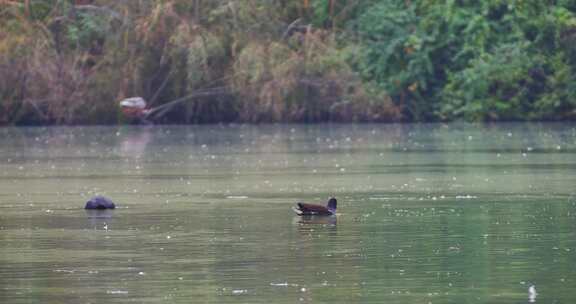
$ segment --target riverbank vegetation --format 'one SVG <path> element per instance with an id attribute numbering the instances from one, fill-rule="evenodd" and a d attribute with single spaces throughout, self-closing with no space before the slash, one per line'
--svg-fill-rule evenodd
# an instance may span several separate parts
<path id="1" fill-rule="evenodd" d="M 576 116 L 576 0 L 536 0 L 441 1 L 419 0 L 137 0 L 126 1 L 105 0 L 3 0 L 0 5 L 0 124 L 109 124 L 123 122 L 117 102 L 130 96 L 143 96 L 153 108 L 185 96 L 193 96 L 167 111 L 160 121 L 178 123 L 239 122 L 410 121 L 573 120 Z"/>

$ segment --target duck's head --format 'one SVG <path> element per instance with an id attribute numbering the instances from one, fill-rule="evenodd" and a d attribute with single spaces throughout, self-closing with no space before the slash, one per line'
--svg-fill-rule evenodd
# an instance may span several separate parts
<path id="1" fill-rule="evenodd" d="M 336 212 L 337 206 L 337 200 L 333 197 L 329 199 L 327 205 L 328 210 L 329 210 L 334 213 Z"/>

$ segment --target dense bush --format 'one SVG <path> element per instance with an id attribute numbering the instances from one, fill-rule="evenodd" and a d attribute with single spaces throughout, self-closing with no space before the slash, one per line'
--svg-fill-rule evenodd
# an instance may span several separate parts
<path id="1" fill-rule="evenodd" d="M 494 120 L 555 120 L 576 118 L 576 0 L 490 0 L 486 1 L 378 0 L 201 0 L 123 1 L 101 0 L 0 1 L 0 124 L 61 124 L 122 122 L 116 102 L 128 96 L 143 96 L 153 107 L 199 92 L 211 92 L 189 99 L 167 113 L 163 121 L 200 123 L 224 121 L 259 122 L 377 121 Z"/>
<path id="2" fill-rule="evenodd" d="M 573 1 L 508 1 L 500 0 L 480 1 L 412 1 L 390 0 L 372 4 L 355 20 L 349 21 L 357 24 L 364 50 L 363 55 L 358 61 L 359 70 L 367 81 L 375 81 L 389 92 L 408 118 L 414 120 L 505 120 L 564 119 L 574 116 L 575 96 L 573 40 L 576 24 Z"/>

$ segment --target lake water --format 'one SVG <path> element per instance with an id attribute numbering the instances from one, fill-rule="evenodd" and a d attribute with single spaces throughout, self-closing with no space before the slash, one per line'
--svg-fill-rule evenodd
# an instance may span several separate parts
<path id="1" fill-rule="evenodd" d="M 0 303 L 441 303 L 576 303 L 576 126 L 563 124 L 427 125 L 319 125 L 295 125 L 225 126 L 0 128 Z M 334 195 L 339 201 L 337 217 L 300 218 L 290 209 L 296 201 L 321 202 Z M 88 213 L 82 207 L 95 194 L 102 194 L 117 202 L 118 209 L 108 212 Z"/>

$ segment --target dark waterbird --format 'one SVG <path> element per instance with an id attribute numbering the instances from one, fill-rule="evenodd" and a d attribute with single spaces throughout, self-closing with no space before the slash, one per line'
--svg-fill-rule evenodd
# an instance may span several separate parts
<path id="1" fill-rule="evenodd" d="M 97 196 L 91 198 L 91 199 L 86 202 L 85 209 L 97 209 L 101 210 L 106 209 L 115 209 L 115 204 L 109 199 L 103 196 Z"/>
<path id="2" fill-rule="evenodd" d="M 299 202 L 293 209 L 298 215 L 303 216 L 309 216 L 313 215 L 324 216 L 336 215 L 337 201 L 335 198 L 330 198 L 328 201 L 326 206 L 318 205 L 314 204 L 310 204 Z"/>

